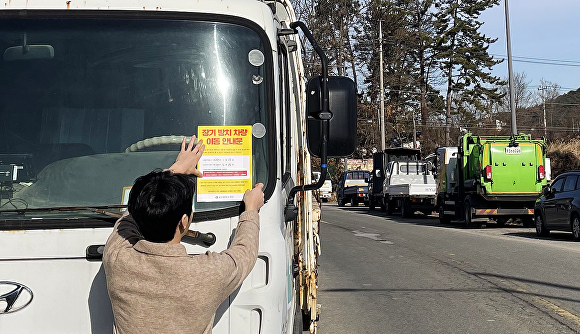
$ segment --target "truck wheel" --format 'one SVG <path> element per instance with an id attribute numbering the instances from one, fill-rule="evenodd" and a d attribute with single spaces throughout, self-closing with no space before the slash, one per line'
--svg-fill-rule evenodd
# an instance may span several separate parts
<path id="1" fill-rule="evenodd" d="M 374 211 L 375 209 L 375 203 L 372 196 L 371 196 L 369 200 L 369 209 Z"/>
<path id="2" fill-rule="evenodd" d="M 439 220 L 441 224 L 449 224 L 451 221 L 450 217 L 445 215 L 444 213 L 445 209 L 444 205 L 439 205 L 438 210 L 438 212 Z"/>
<path id="3" fill-rule="evenodd" d="M 405 218 L 407 218 L 412 217 L 414 212 L 412 210 L 411 203 L 409 199 L 408 198 L 404 198 L 402 201 L 401 206 L 401 216 Z"/>
<path id="4" fill-rule="evenodd" d="M 575 241 L 579 241 L 580 239 L 580 218 L 576 215 L 574 215 L 572 219 L 571 227 L 572 227 L 573 238 Z"/>
<path id="5" fill-rule="evenodd" d="M 388 196 L 384 198 L 384 202 L 385 210 L 387 215 L 392 215 L 393 213 L 393 203 Z"/>
<path id="6" fill-rule="evenodd" d="M 345 205 L 344 198 L 343 200 L 342 196 L 339 196 L 337 199 L 337 203 L 339 207 L 343 207 Z"/>
<path id="7" fill-rule="evenodd" d="M 543 217 L 542 217 L 541 213 L 537 214 L 536 213 L 535 220 L 536 232 L 537 236 L 546 236 L 549 234 L 549 230 L 546 227 L 544 223 Z"/>
<path id="8" fill-rule="evenodd" d="M 302 334 L 304 329 L 303 318 L 302 310 L 301 310 L 299 302 L 296 302 L 294 318 L 294 323 L 292 333 L 295 334 Z"/>
<path id="9" fill-rule="evenodd" d="M 309 333 L 310 321 L 310 314 L 303 312 L 300 305 L 299 296 L 299 290 L 298 286 L 299 282 L 297 277 L 295 280 L 296 284 L 296 297 L 294 317 L 294 322 L 292 332 L 292 334 L 301 334 L 308 330 Z"/>
<path id="10" fill-rule="evenodd" d="M 472 209 L 471 205 L 469 201 L 465 201 L 464 210 L 464 214 L 465 226 L 468 227 L 472 227 L 473 225 L 472 218 L 473 218 L 471 210 Z"/>
<path id="11" fill-rule="evenodd" d="M 510 219 L 505 217 L 501 217 L 496 219 L 496 223 L 498 227 L 504 227 L 507 222 Z"/>
<path id="12" fill-rule="evenodd" d="M 533 217 L 526 217 L 522 218 L 522 223 L 523 227 L 530 227 L 534 226 L 534 221 Z"/>
<path id="13" fill-rule="evenodd" d="M 352 207 L 358 206 L 358 201 L 353 197 L 352 196 L 350 203 Z"/>
<path id="14" fill-rule="evenodd" d="M 385 212 L 386 211 L 386 207 L 384 198 L 381 197 L 380 203 L 378 204 L 380 204 L 380 208 L 382 212 Z"/>

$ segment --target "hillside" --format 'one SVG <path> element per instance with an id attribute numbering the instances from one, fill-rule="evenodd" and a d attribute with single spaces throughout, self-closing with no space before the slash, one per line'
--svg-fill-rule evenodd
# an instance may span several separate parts
<path id="1" fill-rule="evenodd" d="M 563 172 L 571 170 L 580 170 L 580 138 L 575 138 L 567 141 L 559 141 L 549 144 L 547 156 L 551 159 L 551 163 L 552 179 Z"/>
<path id="2" fill-rule="evenodd" d="M 579 89 L 568 92 L 559 96 L 552 101 L 551 102 L 556 104 L 559 105 L 569 105 L 573 106 L 580 105 L 580 87 Z"/>

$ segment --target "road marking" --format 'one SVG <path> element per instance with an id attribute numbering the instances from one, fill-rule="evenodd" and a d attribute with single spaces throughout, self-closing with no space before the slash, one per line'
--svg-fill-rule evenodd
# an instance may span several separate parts
<path id="1" fill-rule="evenodd" d="M 361 232 L 356 230 L 351 232 L 354 233 L 355 236 L 368 238 L 376 241 L 381 240 L 378 238 L 380 234 L 376 233 L 369 233 Z"/>
<path id="2" fill-rule="evenodd" d="M 361 232 L 357 230 L 351 232 L 354 233 L 355 236 L 360 237 L 368 238 L 372 240 L 378 241 L 384 244 L 393 244 L 393 242 L 379 238 L 380 234 L 376 233 L 371 233 Z"/>
<path id="3" fill-rule="evenodd" d="M 577 325 L 580 326 L 580 317 L 577 316 L 568 311 L 549 301 L 543 298 L 537 298 L 539 303 L 550 309 L 557 314 L 573 322 Z"/>
<path id="4" fill-rule="evenodd" d="M 541 305 L 551 311 L 563 318 L 564 318 L 573 323 L 577 326 L 580 326 L 580 317 L 577 316 L 563 308 L 541 297 L 537 296 L 533 296 L 528 290 L 518 286 L 516 283 L 504 280 L 500 280 L 500 282 L 505 283 L 511 283 L 515 285 L 514 289 L 518 294 L 518 292 L 526 295 L 530 295 L 532 300 L 536 303 Z"/>
<path id="5" fill-rule="evenodd" d="M 368 238 L 372 240 L 379 241 L 380 243 L 387 244 L 391 244 L 389 245 L 395 244 L 391 241 L 379 238 L 380 234 L 376 233 L 369 233 L 363 232 L 356 230 L 353 231 L 351 231 L 355 236 Z M 345 228 L 340 226 L 340 225 L 335 224 L 322 220 L 319 222 L 326 224 L 334 226 L 345 229 Z M 366 227 L 361 227 L 364 228 Z"/>

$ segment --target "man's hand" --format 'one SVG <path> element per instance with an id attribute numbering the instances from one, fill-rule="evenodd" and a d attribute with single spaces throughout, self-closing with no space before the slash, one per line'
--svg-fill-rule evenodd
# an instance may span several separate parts
<path id="1" fill-rule="evenodd" d="M 184 137 L 182 141 L 180 153 L 178 155 L 174 164 L 167 169 L 174 173 L 183 174 L 192 174 L 199 177 L 203 176 L 201 172 L 196 168 L 196 166 L 202 155 L 205 148 L 205 146 L 201 140 L 198 141 L 197 145 L 194 146 L 194 142 L 196 137 L 194 134 L 186 148 L 186 138 Z"/>
<path id="2" fill-rule="evenodd" d="M 245 211 L 257 211 L 263 206 L 264 202 L 264 194 L 262 189 L 264 185 L 261 183 L 257 183 L 252 190 L 246 190 L 243 199 L 245 206 Z"/>

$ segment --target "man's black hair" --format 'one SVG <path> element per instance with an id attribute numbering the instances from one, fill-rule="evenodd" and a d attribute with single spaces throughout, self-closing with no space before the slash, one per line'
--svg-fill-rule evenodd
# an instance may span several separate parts
<path id="1" fill-rule="evenodd" d="M 194 179 L 191 175 L 175 174 L 169 171 L 156 170 L 146 175 L 137 178 L 129 194 L 128 206 L 128 210 L 137 224 L 144 238 L 148 241 L 160 243 L 167 242 L 173 239 L 177 225 L 184 214 L 190 216 L 192 212 L 193 197 L 195 190 L 195 184 Z"/>

